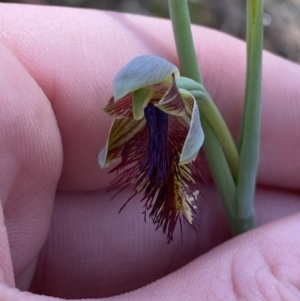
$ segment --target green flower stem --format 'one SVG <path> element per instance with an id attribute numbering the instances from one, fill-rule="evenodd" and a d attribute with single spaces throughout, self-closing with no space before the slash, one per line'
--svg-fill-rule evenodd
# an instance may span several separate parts
<path id="1" fill-rule="evenodd" d="M 177 87 L 188 90 L 196 99 L 201 112 L 202 112 L 201 116 L 205 115 L 213 129 L 218 138 L 224 152 L 235 182 L 237 181 L 238 173 L 239 169 L 239 155 L 235 143 L 227 126 L 219 111 L 211 98 L 203 86 L 203 85 L 196 82 L 195 81 L 185 77 L 179 77 L 176 81 Z"/>
<path id="2" fill-rule="evenodd" d="M 205 116 L 203 116 L 201 121 L 203 126 L 206 130 L 205 134 L 205 138 L 203 146 L 211 171 L 216 183 L 216 185 L 221 196 L 226 213 L 228 217 L 231 230 L 233 235 L 237 235 L 242 233 L 252 228 L 254 224 L 254 220 L 252 216 L 246 218 L 242 218 L 237 216 L 235 208 L 236 208 L 236 186 L 229 169 L 222 149 L 217 136 L 211 125 Z M 224 172 L 220 173 L 220 168 Z"/>
<path id="3" fill-rule="evenodd" d="M 214 179 L 219 192 L 223 201 L 224 206 L 228 217 L 233 217 L 234 213 L 236 190 L 236 185 L 233 179 L 221 146 L 217 136 L 206 116 L 202 116 L 201 121 L 202 125 L 205 130 L 205 137 L 203 147 Z M 234 223 L 231 223 L 231 228 L 235 229 Z M 229 218 L 230 221 L 235 219 Z M 222 170 L 222 172 L 219 171 Z"/>
<path id="4" fill-rule="evenodd" d="M 238 178 L 239 166 L 239 155 L 235 143 L 227 126 L 219 111 L 214 103 L 208 94 L 200 92 L 192 93 L 197 100 L 201 111 L 206 117 L 210 123 L 216 134 L 222 147 L 232 173 L 234 179 L 236 182 Z"/>
<path id="5" fill-rule="evenodd" d="M 205 134 L 205 138 L 203 147 L 216 185 L 221 195 L 222 199 L 229 221 L 233 235 L 244 231 L 245 225 L 243 220 L 240 221 L 236 214 L 236 185 L 233 176 L 237 174 L 238 158 L 237 151 L 231 137 L 228 141 L 230 145 L 229 149 L 234 148 L 233 157 L 236 159 L 230 160 L 236 163 L 231 163 L 232 172 L 229 167 L 227 161 L 231 157 L 230 151 L 227 152 L 227 160 L 225 156 L 215 130 L 218 129 L 223 121 L 216 107 L 211 105 L 206 101 L 200 101 L 199 105 L 201 113 L 202 125 Z M 192 36 L 187 0 L 168 0 L 169 10 L 172 22 L 174 35 L 181 69 L 182 75 L 202 84 L 202 77 L 199 69 Z M 210 122 L 216 127 L 214 131 Z M 225 139 L 221 139 L 224 144 Z M 228 142 L 226 140 L 225 149 Z M 228 130 L 229 137 L 231 136 Z"/>
<path id="6" fill-rule="evenodd" d="M 239 215 L 236 197 L 236 182 L 233 176 L 232 167 L 230 172 L 227 162 L 229 162 L 231 157 L 236 167 L 239 163 L 239 154 L 238 154 L 228 128 L 223 119 L 218 117 L 219 113 L 210 97 L 203 86 L 190 79 L 182 77 L 179 77 L 176 82 L 178 87 L 188 90 L 197 100 L 198 105 L 202 111 L 206 111 L 206 113 L 201 115 L 201 121 L 205 134 L 205 138 L 203 147 L 214 179 L 219 192 L 220 192 L 222 199 L 229 221 L 231 229 L 233 235 L 238 235 L 254 227 L 254 215 L 250 215 L 245 217 Z M 228 154 L 229 159 L 225 157 Z M 238 173 L 238 169 L 233 169 L 237 171 Z"/>
<path id="7" fill-rule="evenodd" d="M 242 218 L 252 219 L 254 224 L 254 206 L 253 201 L 255 192 L 257 168 L 259 159 L 260 124 L 261 91 L 262 69 L 263 28 L 263 0 L 247 0 L 247 73 L 246 90 L 243 117 L 243 121 L 239 144 L 240 155 L 240 159 L 237 190 L 237 214 Z"/>
<path id="8" fill-rule="evenodd" d="M 201 84 L 202 84 L 202 79 L 198 64 L 194 46 L 190 23 L 190 20 L 187 1 L 183 0 L 168 0 L 170 15 L 172 22 L 178 55 L 182 74 L 192 79 Z M 237 150 L 231 135 L 221 115 L 211 99 L 205 98 L 205 100 L 200 102 L 200 109 L 206 116 L 211 123 L 219 138 L 224 150 L 235 180 L 237 179 L 238 171 L 238 164 L 239 158 Z"/>
<path id="9" fill-rule="evenodd" d="M 237 235 L 255 227 L 253 203 L 258 157 L 260 118 L 260 100 L 262 32 L 263 3 L 259 0 L 247 0 L 248 23 L 247 36 L 247 83 L 243 122 L 239 146 L 240 158 L 230 133 L 219 112 L 204 88 L 198 96 L 199 90 L 194 91 L 200 108 L 203 129 L 205 134 L 204 149 L 212 174 L 221 196 L 233 234 Z M 202 84 L 202 78 L 199 70 L 191 31 L 187 0 L 168 0 L 169 8 L 182 74 Z"/>
<path id="10" fill-rule="evenodd" d="M 195 51 L 193 39 L 191 29 L 189 12 L 187 2 L 186 0 L 168 0 L 169 11 L 172 22 L 173 29 L 180 66 L 181 71 L 183 75 L 192 79 L 197 82 L 202 83 L 202 79 L 200 71 L 198 67 L 198 63 Z"/>

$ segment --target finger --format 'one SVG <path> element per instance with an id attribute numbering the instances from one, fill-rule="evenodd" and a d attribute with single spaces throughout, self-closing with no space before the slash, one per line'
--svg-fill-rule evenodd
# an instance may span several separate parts
<path id="1" fill-rule="evenodd" d="M 159 55 L 177 64 L 176 55 L 170 22 L 149 18 L 95 11 L 86 11 L 57 8 L 7 5 L 2 4 L 2 27 L 4 34 L 1 38 L 17 55 L 48 97 L 52 103 L 62 136 L 64 148 L 64 168 L 60 183 L 60 189 L 90 190 L 105 187 L 111 178 L 98 168 L 97 156 L 105 141 L 111 120 L 100 110 L 111 96 L 112 80 L 117 71 L 134 56 L 147 53 Z M 300 162 L 298 154 L 300 129 L 299 122 L 300 107 L 297 101 L 300 95 L 300 88 L 297 81 L 300 70 L 298 65 L 276 57 L 268 53 L 264 53 L 263 84 L 263 103 L 261 145 L 261 158 L 258 179 L 261 184 L 292 189 L 300 187 L 297 178 Z M 236 39 L 209 29 L 194 27 L 194 33 L 196 48 L 207 88 L 219 107 L 235 137 L 240 127 L 245 80 L 245 43 Z"/>
<path id="2" fill-rule="evenodd" d="M 87 298 L 106 297 L 123 293 L 142 287 L 175 271 L 230 238 L 230 230 L 219 199 L 213 187 L 207 187 L 199 204 L 200 209 L 198 213 L 199 224 L 196 233 L 186 225 L 183 225 L 183 242 L 181 241 L 180 228 L 176 228 L 174 235 L 174 241 L 170 244 L 166 244 L 166 238 L 162 233 L 161 229 L 155 231 L 155 227 L 149 219 L 145 224 L 142 214 L 143 208 L 136 197 L 120 214 L 116 214 L 131 191 L 127 191 L 122 195 L 110 202 L 111 196 L 103 192 L 92 192 L 88 194 L 60 193 L 55 207 L 50 234 L 41 254 L 31 288 L 34 293 L 65 298 Z M 288 193 L 259 189 L 258 194 L 257 205 L 259 225 L 300 211 L 300 205 L 297 195 Z"/>
<path id="3" fill-rule="evenodd" d="M 272 223 L 231 240 L 197 259 L 183 268 L 144 288 L 134 292 L 113 298 L 117 301 L 134 300 L 196 300 L 200 298 L 204 300 L 264 300 L 268 301 L 279 300 L 299 300 L 300 296 L 299 290 L 300 282 L 299 270 L 300 266 L 300 242 L 298 234 L 300 230 L 299 215 L 295 215 L 286 219 Z"/>
<path id="4" fill-rule="evenodd" d="M 299 292 L 300 280 L 299 274 L 300 262 L 300 242 L 298 234 L 300 230 L 299 215 L 295 215 L 256 229 L 227 242 L 198 258 L 184 267 L 145 287 L 127 294 L 109 299 L 118 301 L 135 300 L 198 300 L 200 295 L 203 300 L 250 300 L 264 300 L 268 301 L 279 300 L 299 300 L 300 296 Z M 0 284 L 0 299 L 19 301 L 19 300 L 44 301 L 49 301 L 54 298 L 28 293 L 22 293 Z M 107 276 L 107 282 L 115 280 Z M 87 286 L 86 290 L 88 295 L 89 290 Z M 101 293 L 96 297 L 101 298 Z"/>
<path id="5" fill-rule="evenodd" d="M 10 250 L 13 263 L 14 275 L 17 279 L 24 273 L 32 277 L 34 269 L 32 267 L 45 240 L 49 226 L 54 196 L 62 165 L 62 154 L 61 141 L 53 112 L 47 99 L 40 88 L 12 53 L 0 43 L 0 62 L 1 66 L 0 83 L 1 94 L 0 99 L 0 184 L 0 196 L 5 217 L 5 224 L 9 239 Z M 22 288 L 24 283 L 19 283 Z"/>

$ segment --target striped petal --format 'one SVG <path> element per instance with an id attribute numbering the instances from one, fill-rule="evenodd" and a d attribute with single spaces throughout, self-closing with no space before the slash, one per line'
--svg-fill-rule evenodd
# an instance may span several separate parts
<path id="1" fill-rule="evenodd" d="M 108 167 L 112 163 L 117 161 L 121 158 L 124 147 L 128 141 L 145 127 L 146 123 L 145 119 L 137 120 L 130 118 L 125 118 L 121 119 L 115 119 L 110 130 L 108 139 L 105 146 L 100 153 L 98 157 L 98 161 L 101 168 Z"/>
<path id="2" fill-rule="evenodd" d="M 145 55 L 134 59 L 121 69 L 114 79 L 113 88 L 113 97 L 104 109 L 114 119 L 107 142 L 97 158 L 102 168 L 107 166 L 116 161 L 120 161 L 110 172 L 117 172 L 117 176 L 111 183 L 107 190 L 119 189 L 118 193 L 130 185 L 134 191 L 121 210 L 134 195 L 141 193 L 145 211 L 150 211 L 149 215 L 152 219 L 157 228 L 162 227 L 163 232 L 167 234 L 168 242 L 172 241 L 174 230 L 178 221 L 184 220 L 194 228 L 196 224 L 195 211 L 196 207 L 195 203 L 198 193 L 198 181 L 194 181 L 197 164 L 196 158 L 204 140 L 204 136 L 200 121 L 200 115 L 197 103 L 193 96 L 186 90 L 177 88 L 176 79 L 179 74 L 177 67 L 165 60 L 156 56 Z"/>
<path id="3" fill-rule="evenodd" d="M 198 183 L 195 182 L 193 178 L 193 163 L 181 165 L 179 163 L 180 156 L 188 130 L 187 125 L 180 120 L 180 117 L 168 115 L 169 128 L 168 133 L 168 155 L 169 161 L 168 172 L 164 184 L 160 190 L 157 198 L 155 204 L 151 204 L 152 210 L 150 214 L 158 227 L 162 226 L 164 232 L 167 233 L 168 239 L 171 242 L 173 232 L 178 221 L 185 220 L 194 228 L 196 223 L 195 211 L 196 207 L 196 201 L 198 193 Z"/>
<path id="4" fill-rule="evenodd" d="M 156 105 L 158 108 L 168 114 L 177 116 L 181 116 L 186 114 L 185 104 L 180 93 L 180 92 L 177 87 L 176 84 L 175 80 L 173 80 L 172 84 L 167 91 Z"/>
<path id="5" fill-rule="evenodd" d="M 133 115 L 132 102 L 132 98 L 131 94 L 127 94 L 121 99 L 117 102 L 115 102 L 113 97 L 109 100 L 108 104 L 103 108 L 104 111 L 112 117 L 118 119 L 128 117 L 132 117 Z"/>

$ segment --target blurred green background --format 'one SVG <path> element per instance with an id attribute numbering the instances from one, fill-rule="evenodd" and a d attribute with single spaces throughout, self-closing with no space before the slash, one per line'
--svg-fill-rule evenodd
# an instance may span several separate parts
<path id="1" fill-rule="evenodd" d="M 296 62 L 300 62 L 300 0 L 265 0 L 265 14 L 264 18 L 265 34 L 265 43 L 264 47 L 272 52 Z M 188 0 L 190 8 L 192 22 L 221 30 L 245 40 L 245 27 L 246 23 L 245 16 L 245 5 L 246 1 L 238 0 Z M 21 0 L 17 1 L 3 1 L 6 2 L 13 2 L 37 4 L 48 5 L 57 5 L 108 10 L 129 12 L 131 13 L 168 18 L 167 0 Z"/>

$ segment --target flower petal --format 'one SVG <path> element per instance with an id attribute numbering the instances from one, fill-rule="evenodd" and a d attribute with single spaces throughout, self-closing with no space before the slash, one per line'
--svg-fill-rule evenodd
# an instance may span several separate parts
<path id="1" fill-rule="evenodd" d="M 109 137 L 104 148 L 103 148 L 98 157 L 98 161 L 101 168 L 104 168 L 108 166 L 112 163 L 120 159 L 125 145 L 133 136 L 144 128 L 146 123 L 145 119 L 139 120 L 138 121 L 132 118 L 125 118 L 121 119 L 116 119 L 113 123 L 109 135 Z"/>
<path id="2" fill-rule="evenodd" d="M 116 75 L 113 81 L 113 93 L 115 101 L 119 100 L 127 94 L 141 88 L 151 86 L 163 82 L 174 73 L 175 77 L 179 76 L 179 72 L 177 67 L 168 61 L 162 58 L 156 56 L 150 55 L 143 55 L 137 57 L 132 60 L 121 69 Z"/>
<path id="3" fill-rule="evenodd" d="M 155 149 L 147 155 L 149 159 L 149 164 L 144 165 L 146 168 L 141 168 L 140 175 L 142 179 L 148 178 L 143 187 L 144 193 L 145 209 L 151 210 L 149 215 L 152 219 L 157 228 L 162 227 L 163 231 L 167 236 L 168 242 L 173 241 L 173 233 L 178 222 L 180 223 L 183 219 L 189 223 L 191 227 L 195 229 L 196 221 L 195 211 L 196 207 L 195 202 L 197 197 L 198 185 L 194 180 L 192 175 L 193 173 L 194 163 L 183 165 L 179 165 L 179 160 L 183 145 L 188 132 L 188 125 L 176 116 L 168 115 L 168 130 L 167 143 L 163 150 L 158 150 L 157 154 L 152 154 Z M 150 159 L 150 155 L 154 158 L 159 157 L 156 165 L 156 169 L 151 166 L 154 160 Z M 162 132 L 162 129 L 159 129 L 154 132 Z M 157 114 L 162 110 L 158 110 Z M 167 114 L 162 112 L 160 114 Z M 138 165 L 143 166 L 143 164 Z"/>
<path id="4" fill-rule="evenodd" d="M 109 100 L 108 104 L 102 109 L 113 118 L 118 119 L 127 117 L 131 117 L 133 116 L 132 105 L 132 98 L 131 94 L 127 94 L 121 99 L 117 102 L 115 102 L 113 97 Z"/>
<path id="5" fill-rule="evenodd" d="M 186 111 L 185 104 L 179 91 L 176 85 L 176 83 L 174 79 L 172 84 L 168 90 L 163 96 L 160 101 L 156 104 L 156 107 L 168 114 L 174 115 L 177 116 L 181 116 L 186 114 Z"/>
<path id="6" fill-rule="evenodd" d="M 187 110 L 190 115 L 190 121 L 189 130 L 183 146 L 180 158 L 179 164 L 186 164 L 191 162 L 195 160 L 202 145 L 204 141 L 204 133 L 201 125 L 200 118 L 199 109 L 196 101 L 192 95 L 187 91 L 181 88 L 180 91 L 181 95 L 186 105 Z"/>

